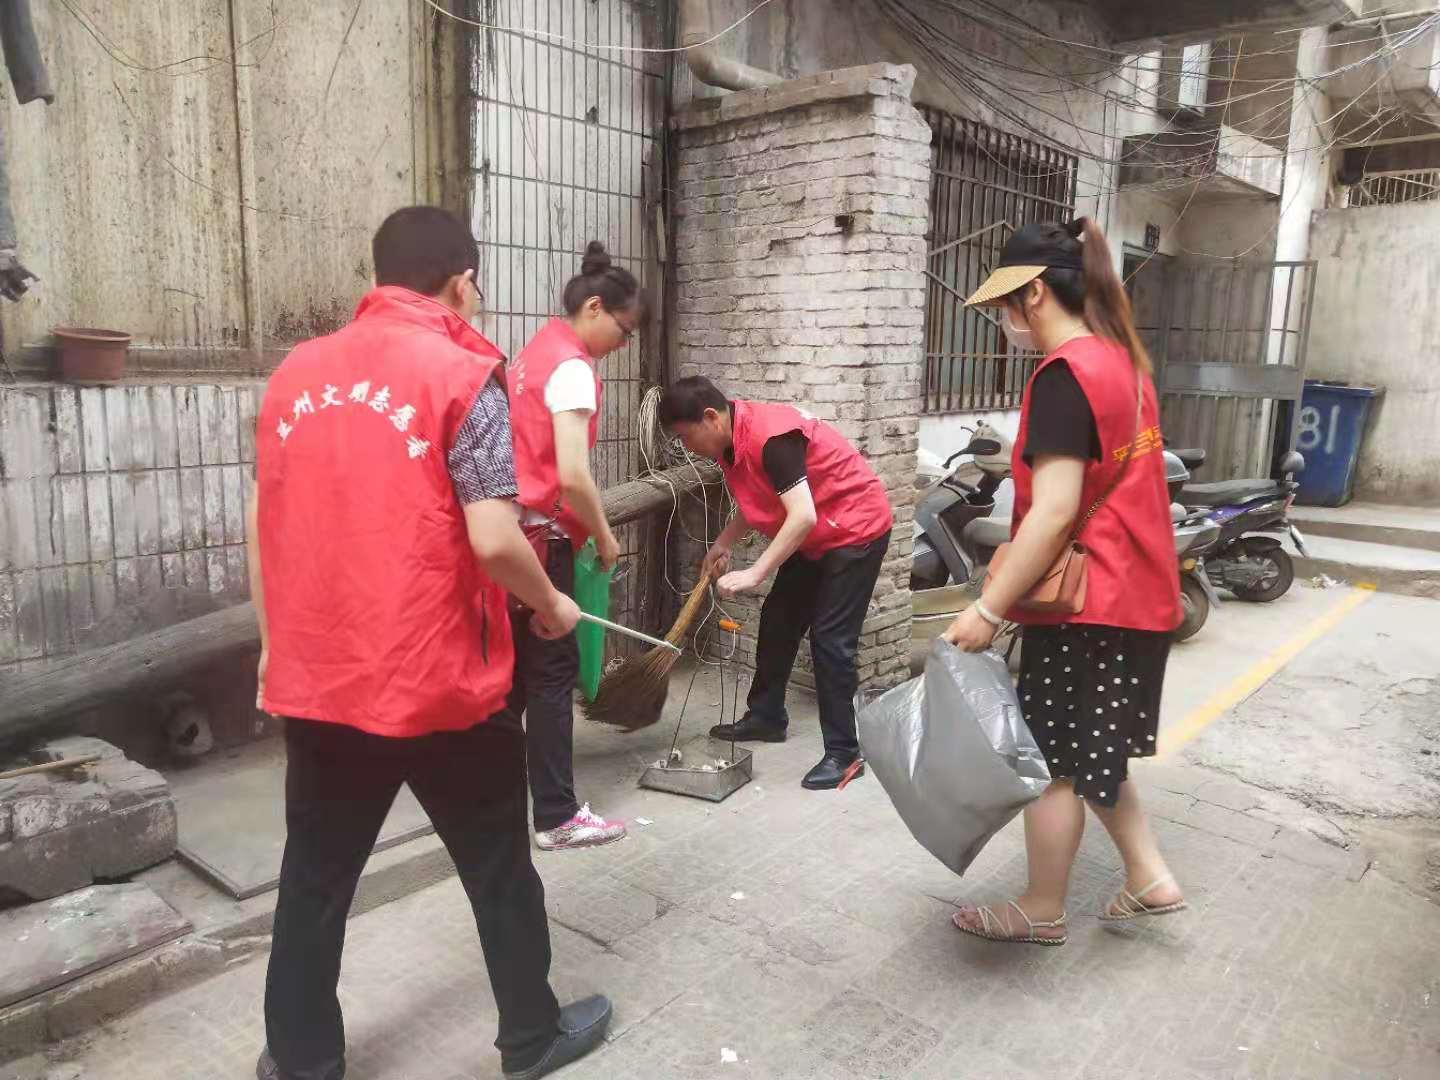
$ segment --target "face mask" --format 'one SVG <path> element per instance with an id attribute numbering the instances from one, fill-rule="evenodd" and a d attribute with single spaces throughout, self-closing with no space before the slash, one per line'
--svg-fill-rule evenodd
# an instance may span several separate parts
<path id="1" fill-rule="evenodd" d="M 1009 309 L 1003 309 L 1002 326 L 1007 340 L 1013 345 L 1022 350 L 1036 350 L 1034 331 L 1028 327 L 1022 328 L 1016 327 L 1012 321 Z"/>

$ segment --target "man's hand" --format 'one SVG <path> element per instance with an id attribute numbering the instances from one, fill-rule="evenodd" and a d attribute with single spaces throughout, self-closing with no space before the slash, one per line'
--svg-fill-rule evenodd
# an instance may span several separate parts
<path id="1" fill-rule="evenodd" d="M 718 541 L 710 547 L 701 564 L 701 575 L 709 574 L 713 579 L 719 578 L 726 573 L 731 559 L 732 550 L 730 545 Z"/>
<path id="2" fill-rule="evenodd" d="M 266 675 L 268 664 L 268 648 L 262 648 L 258 664 L 257 678 L 256 710 L 264 712 L 264 698 Z"/>
<path id="3" fill-rule="evenodd" d="M 946 641 L 964 651 L 973 653 L 982 652 L 992 644 L 998 628 L 982 617 L 973 605 L 961 612 L 944 632 L 943 636 Z"/>
<path id="4" fill-rule="evenodd" d="M 620 548 L 618 540 L 611 529 L 607 528 L 595 537 L 597 552 L 603 570 L 609 571 L 615 566 L 620 555 Z"/>
<path id="5" fill-rule="evenodd" d="M 579 609 L 575 601 L 557 590 L 553 592 L 551 606 L 545 612 L 535 611 L 531 618 L 531 629 L 540 637 L 547 640 L 554 640 L 563 637 L 573 631 L 579 619 Z"/>
<path id="6" fill-rule="evenodd" d="M 721 596 L 727 598 L 755 590 L 764 580 L 753 568 L 724 574 L 716 583 L 716 587 Z"/>

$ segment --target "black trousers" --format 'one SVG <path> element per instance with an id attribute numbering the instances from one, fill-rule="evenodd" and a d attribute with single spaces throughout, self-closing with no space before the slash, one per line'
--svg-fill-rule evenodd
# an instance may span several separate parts
<path id="1" fill-rule="evenodd" d="M 889 543 L 889 532 L 868 544 L 831 550 L 815 561 L 796 553 L 782 565 L 762 609 L 756 654 L 756 672 L 747 701 L 749 713 L 763 721 L 785 727 L 789 724 L 785 704 L 786 690 L 801 639 L 809 632 L 823 740 L 826 752 L 847 761 L 858 754 L 854 706 L 858 682 L 856 663 L 860 633 Z"/>
<path id="2" fill-rule="evenodd" d="M 271 1054 L 284 1072 L 302 1079 L 323 1076 L 344 1058 L 344 1024 L 336 993 L 348 913 L 360 875 L 401 784 L 409 784 L 452 857 L 473 909 L 499 1014 L 498 1048 L 506 1068 L 524 1068 L 539 1060 L 558 1030 L 558 1004 L 548 982 L 551 953 L 543 885 L 531 862 L 524 779 L 524 743 L 517 733 L 504 725 L 481 724 L 464 731 L 411 738 L 386 738 L 339 725 L 292 719 L 287 721 L 286 815 L 288 828 L 265 994 L 266 1033 Z"/>
<path id="3" fill-rule="evenodd" d="M 579 650 L 574 632 L 556 640 L 546 640 L 531 632 L 529 611 L 512 611 L 511 617 L 515 656 L 514 680 L 504 721 L 518 729 L 523 714 L 529 778 L 535 831 L 547 831 L 568 822 L 580 809 L 574 788 L 573 749 L 573 701 L 579 673 Z M 568 539 L 551 539 L 546 546 L 545 569 L 556 589 L 573 598 L 575 548 Z"/>

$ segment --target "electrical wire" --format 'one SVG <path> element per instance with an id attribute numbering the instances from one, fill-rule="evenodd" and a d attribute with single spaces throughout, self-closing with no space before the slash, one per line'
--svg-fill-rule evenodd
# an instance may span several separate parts
<path id="1" fill-rule="evenodd" d="M 1004 103 L 1003 98 L 1031 97 L 1027 88 L 1005 83 L 972 68 L 961 68 L 936 42 L 953 43 L 943 28 L 934 24 L 901 0 L 878 0 L 878 6 L 892 17 L 907 38 L 933 61 L 943 80 L 959 86 L 988 109 L 1050 145 L 1058 145 L 1055 136 Z M 1084 134 L 1110 140 L 1114 135 L 1075 123 L 1073 114 L 1069 120 L 1032 102 L 1028 101 L 1032 111 L 1075 133 L 1082 146 L 1064 148 L 1100 165 L 1114 168 L 1132 163 L 1135 151 L 1144 149 L 1144 142 L 1117 158 L 1085 146 Z M 1169 166 L 1177 171 L 1209 165 L 1217 149 L 1217 133 L 1203 132 L 1188 137 L 1186 133 L 1156 132 L 1143 141 L 1151 143 L 1163 135 L 1169 146 L 1195 145 L 1198 153 L 1170 160 Z M 1290 93 L 1251 121 L 1279 120 L 1294 107 L 1294 87 L 1300 82 L 1307 98 L 1314 93 L 1317 80 L 1277 80 L 1272 86 L 1289 88 Z M 1119 189 L 1077 178 L 1077 186 L 1084 188 L 1086 197 L 1112 195 Z M 1364 60 L 1370 63 L 1409 44 L 1414 36 L 1407 34 Z M 1332 149 L 1338 141 L 1333 138 L 1316 147 L 1289 147 L 1286 152 L 1293 154 Z M 1382 127 L 1392 122 L 1397 109 L 1369 116 L 1370 125 Z M 1232 147 L 1226 156 L 1239 159 L 1270 158 L 1271 152 L 1234 152 Z M 1182 175 L 1173 181 L 1150 186 L 1159 189 L 1184 187 L 1194 180 Z M 1363 99 L 1357 97 L 1330 120 L 1359 109 Z M 1018 172 L 981 147 L 980 151 L 1007 172 Z M 1034 181 L 1039 171 L 1026 169 L 1023 176 Z M 1229 102 L 1244 99 L 1233 94 L 1222 100 Z M 1334 70 L 1343 71 L 1358 66 L 1358 62 Z M 1424 23 L 1413 32 L 1429 32 Z M 1080 88 L 1095 94 L 1093 88 Z"/>
<path id="2" fill-rule="evenodd" d="M 484 23 L 466 18 L 449 11 L 434 0 L 422 0 L 438 13 L 458 23 L 478 29 L 508 33 L 534 38 L 546 38 L 558 44 L 576 46 L 584 50 L 610 51 L 646 54 L 681 54 L 710 45 L 720 40 L 735 30 L 772 2 L 772 0 L 761 0 L 742 16 L 722 30 L 701 41 L 690 45 L 675 47 L 647 47 L 587 42 L 582 39 L 571 38 L 549 31 Z"/>
<path id="3" fill-rule="evenodd" d="M 274 0 L 270 4 L 270 26 L 237 45 L 236 52 L 226 56 L 201 54 L 157 65 L 147 65 L 138 61 L 114 41 L 100 26 L 93 16 L 73 0 L 60 0 L 61 5 L 114 62 L 139 73 L 164 75 L 173 78 L 198 76 L 222 66 L 241 68 L 258 67 L 266 60 L 273 49 L 280 23 Z M 264 54 L 251 61 L 243 62 L 238 59 L 239 51 L 268 36 L 270 41 Z M 173 71 L 168 69 L 205 61 L 205 66 L 197 70 Z"/>

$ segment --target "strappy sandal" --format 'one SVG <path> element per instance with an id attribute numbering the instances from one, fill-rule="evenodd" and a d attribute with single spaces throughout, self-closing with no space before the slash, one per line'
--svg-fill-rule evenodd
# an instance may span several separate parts
<path id="1" fill-rule="evenodd" d="M 1064 945 L 1068 939 L 1068 933 L 1055 937 L 1037 936 L 1036 929 L 1063 929 L 1067 923 L 1067 916 L 1064 912 L 1058 919 L 1051 921 L 1033 921 L 1013 899 L 1007 904 L 1016 911 L 1025 922 L 1028 931 L 1023 935 L 1010 934 L 1005 921 L 1000 919 L 989 905 L 976 907 L 981 919 L 981 928 L 977 929 L 964 923 L 957 911 L 952 917 L 952 922 L 961 932 L 987 940 L 1005 943 L 1020 943 L 1053 946 Z"/>
<path id="2" fill-rule="evenodd" d="M 1184 898 L 1166 905 L 1150 906 L 1143 903 L 1143 898 L 1157 888 L 1167 883 L 1176 883 L 1174 876 L 1168 874 L 1148 885 L 1137 894 L 1132 894 L 1126 889 L 1122 889 L 1120 893 L 1097 918 L 1101 921 L 1108 922 L 1129 921 L 1142 916 L 1156 916 L 1174 913 L 1187 909 L 1188 905 Z"/>

